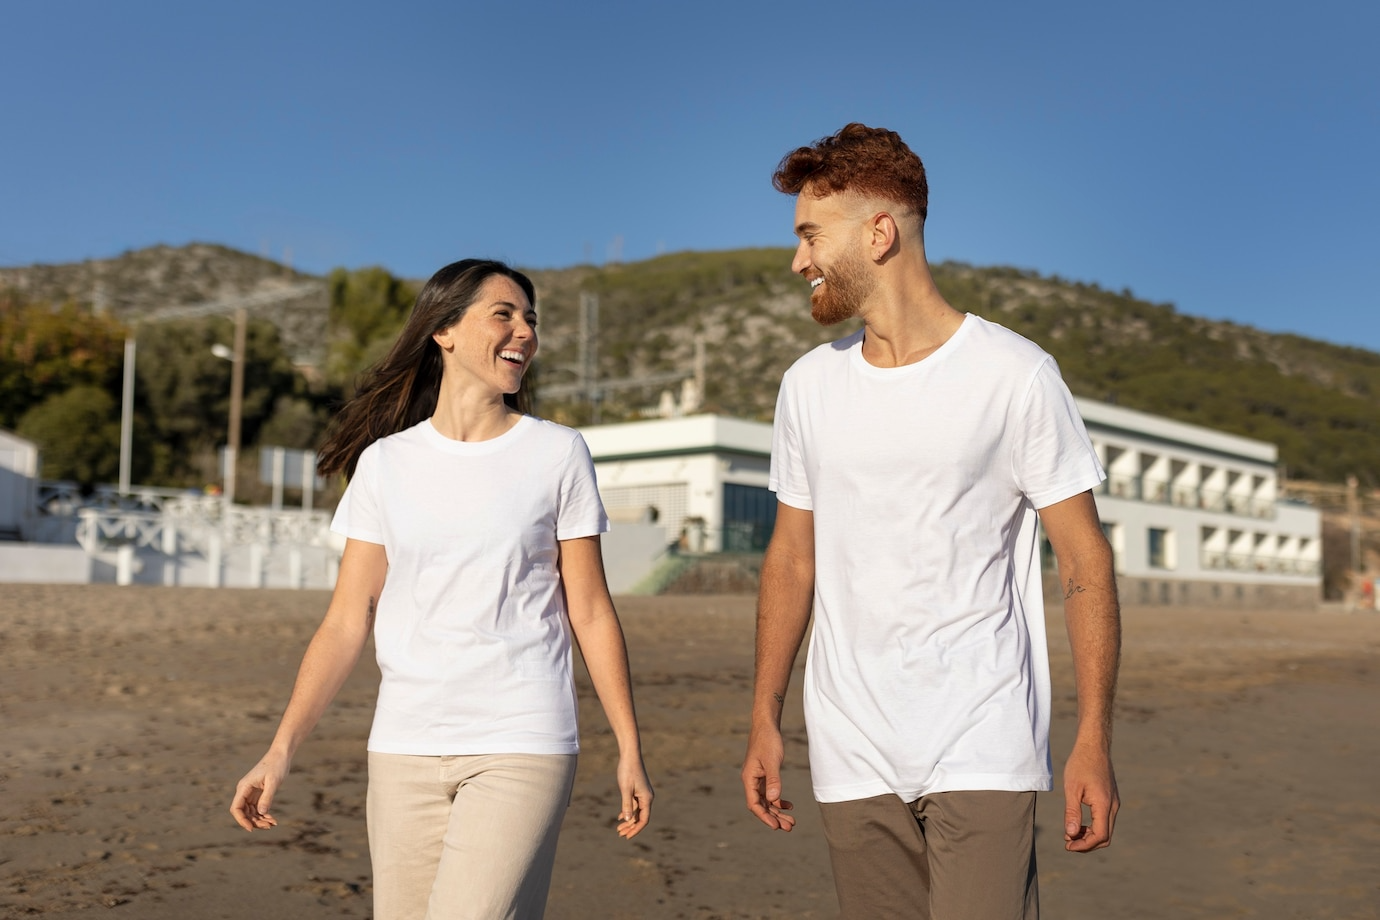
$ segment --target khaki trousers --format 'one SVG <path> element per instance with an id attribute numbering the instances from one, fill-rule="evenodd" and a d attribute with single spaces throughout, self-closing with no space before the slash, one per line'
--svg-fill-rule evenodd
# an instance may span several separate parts
<path id="1" fill-rule="evenodd" d="M 422 756 L 370 753 L 368 759 L 367 821 L 374 880 L 374 919 L 386 920 L 539 920 L 544 913 L 560 825 L 568 807 L 577 759 L 576 755 L 501 754 L 465 756 Z"/>
<path id="2" fill-rule="evenodd" d="M 963 791 L 928 795 L 908 804 L 894 794 L 838 803 L 820 803 L 842 920 L 1039 920 L 1034 841 L 1035 792 Z"/>

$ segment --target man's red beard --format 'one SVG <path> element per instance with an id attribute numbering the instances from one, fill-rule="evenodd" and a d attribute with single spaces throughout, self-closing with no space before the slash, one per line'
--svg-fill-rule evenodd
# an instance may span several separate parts
<path id="1" fill-rule="evenodd" d="M 875 280 L 868 276 L 866 267 L 860 257 L 849 256 L 841 259 L 825 276 L 825 280 L 811 295 L 811 315 L 816 322 L 824 326 L 831 326 L 857 316 L 862 304 L 875 288 Z"/>

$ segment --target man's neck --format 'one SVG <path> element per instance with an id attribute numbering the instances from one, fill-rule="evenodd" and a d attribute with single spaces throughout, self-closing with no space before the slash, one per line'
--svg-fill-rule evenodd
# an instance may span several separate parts
<path id="1" fill-rule="evenodd" d="M 937 289 L 926 266 L 924 269 L 898 273 L 878 288 L 860 313 L 865 329 L 862 355 L 869 364 L 878 367 L 899 367 L 919 362 L 940 348 L 961 326 L 965 315 L 950 306 Z"/>

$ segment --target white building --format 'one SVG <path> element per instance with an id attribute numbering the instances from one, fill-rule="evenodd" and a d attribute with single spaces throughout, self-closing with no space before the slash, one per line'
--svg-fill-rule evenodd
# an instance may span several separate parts
<path id="1" fill-rule="evenodd" d="M 20 539 L 34 510 L 36 500 L 35 487 L 39 472 L 39 452 L 36 445 L 8 431 L 0 430 L 0 539 Z"/>
<path id="2" fill-rule="evenodd" d="M 695 416 L 588 427 L 580 429 L 593 455 L 601 495 L 613 523 L 653 522 L 659 529 L 663 547 L 674 545 L 692 552 L 761 552 L 774 526 L 776 499 L 767 488 L 771 442 L 771 425 L 711 415 Z"/>
<path id="3" fill-rule="evenodd" d="M 1077 404 L 1108 477 L 1095 498 L 1114 554 L 1122 598 L 1129 603 L 1222 604 L 1260 606 L 1299 606 L 1317 603 L 1322 596 L 1321 515 L 1315 508 L 1280 498 L 1275 445 L 1103 403 L 1078 399 Z"/>
<path id="4" fill-rule="evenodd" d="M 1308 606 L 1321 597 L 1321 515 L 1315 508 L 1279 499 L 1274 445 L 1081 398 L 1076 402 L 1109 477 L 1095 496 L 1113 550 L 1120 591 L 1127 603 L 1277 606 Z M 770 424 L 703 415 L 583 428 L 582 432 L 593 454 L 601 493 L 615 528 L 604 543 L 611 583 L 623 588 L 634 583 L 672 547 L 687 552 L 761 552 L 775 523 L 775 497 L 767 488 L 771 441 Z"/>

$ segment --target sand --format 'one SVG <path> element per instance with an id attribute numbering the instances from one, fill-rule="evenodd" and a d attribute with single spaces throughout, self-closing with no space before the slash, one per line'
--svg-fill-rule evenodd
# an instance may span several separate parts
<path id="1" fill-rule="evenodd" d="M 234 783 L 266 746 L 327 595 L 311 592 L 0 585 L 0 917 L 112 917 L 147 920 L 369 918 L 370 876 L 363 816 L 365 743 L 377 671 L 363 662 L 302 752 L 275 810 L 282 826 L 250 835 L 234 825 L 226 810 Z M 1038 839 L 1043 907 L 1048 918 L 1374 918 L 1380 915 L 1380 616 L 1372 614 L 1129 608 L 1115 754 L 1124 805 L 1112 848 L 1086 856 L 1062 852 L 1059 796 L 1041 798 Z M 825 844 L 809 784 L 797 679 L 787 708 L 787 794 L 798 802 L 799 826 L 791 836 L 768 831 L 746 812 L 737 775 L 744 744 L 751 675 L 751 597 L 620 598 L 631 653 L 648 763 L 658 793 L 651 827 L 633 842 L 621 841 L 611 829 L 618 807 L 611 779 L 613 744 L 582 675 L 584 754 L 559 850 L 548 918 L 828 918 L 836 915 Z M 1058 612 L 1052 614 L 1056 768 L 1072 737 L 1074 701 L 1068 653 Z"/>

